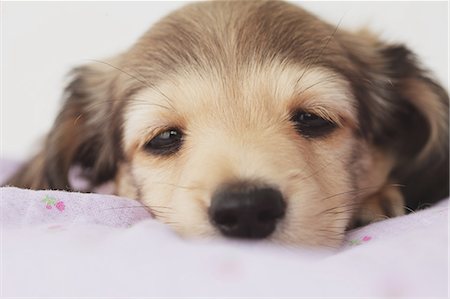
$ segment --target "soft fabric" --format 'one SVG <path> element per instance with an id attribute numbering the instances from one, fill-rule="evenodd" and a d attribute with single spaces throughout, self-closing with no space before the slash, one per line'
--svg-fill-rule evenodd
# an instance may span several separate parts
<path id="1" fill-rule="evenodd" d="M 25 297 L 30 296 L 42 298 L 83 297 L 127 298 L 136 297 L 267 297 L 368 297 L 448 297 L 448 199 L 426 210 L 376 223 L 348 233 L 343 246 L 336 250 L 310 249 L 257 242 L 249 242 L 220 239 L 210 240 L 186 240 L 179 237 L 166 226 L 154 220 L 149 212 L 136 201 L 110 195 L 55 191 L 36 191 L 5 187 L 1 191 L 2 259 L 1 271 L 2 297 Z M 12 173 L 16 167 L 3 161 L 0 169 L 1 179 Z"/>

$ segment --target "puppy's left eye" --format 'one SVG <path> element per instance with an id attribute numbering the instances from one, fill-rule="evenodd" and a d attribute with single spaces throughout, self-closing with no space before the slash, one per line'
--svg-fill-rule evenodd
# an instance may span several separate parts
<path id="1" fill-rule="evenodd" d="M 145 144 L 145 149 L 149 152 L 156 155 L 168 155 L 172 154 L 176 152 L 180 149 L 182 142 L 182 132 L 178 129 L 172 128 L 162 132 Z"/>
<path id="2" fill-rule="evenodd" d="M 295 126 L 298 132 L 305 137 L 310 138 L 322 137 L 330 133 L 337 127 L 336 124 L 315 114 L 303 111 L 298 111 L 293 115 L 292 120 L 295 124 Z"/>

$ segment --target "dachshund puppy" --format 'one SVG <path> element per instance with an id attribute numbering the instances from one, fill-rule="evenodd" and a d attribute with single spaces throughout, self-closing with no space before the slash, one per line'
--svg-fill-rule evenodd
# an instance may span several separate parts
<path id="1" fill-rule="evenodd" d="M 413 53 L 403 45 L 385 43 L 367 31 L 349 32 L 323 21 L 293 4 L 268 1 L 205 2 L 190 4 L 167 16 L 149 30 L 127 51 L 109 59 L 76 68 L 72 73 L 73 79 L 66 89 L 64 105 L 45 141 L 45 146 L 7 184 L 34 189 L 72 189 L 67 172 L 78 164 L 93 187 L 109 180 L 115 180 L 116 194 L 137 199 L 183 236 L 223 236 L 253 239 L 267 238 L 277 242 L 319 246 L 338 246 L 348 228 L 399 215 L 437 201 L 449 194 L 448 95 L 420 65 Z"/>

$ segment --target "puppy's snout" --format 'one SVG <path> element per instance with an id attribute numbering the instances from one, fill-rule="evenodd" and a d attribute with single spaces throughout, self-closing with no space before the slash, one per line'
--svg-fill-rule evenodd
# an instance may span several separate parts
<path id="1" fill-rule="evenodd" d="M 221 188 L 213 195 L 209 211 L 209 215 L 212 222 L 224 235 L 232 237 L 258 239 L 267 237 L 274 231 L 278 220 L 284 217 L 286 206 L 282 196 L 281 192 L 276 189 L 268 187 L 261 188 L 245 185 L 228 185 Z"/>

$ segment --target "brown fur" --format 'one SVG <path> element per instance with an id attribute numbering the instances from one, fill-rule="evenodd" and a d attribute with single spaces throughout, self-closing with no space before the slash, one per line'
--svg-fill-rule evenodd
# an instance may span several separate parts
<path id="1" fill-rule="evenodd" d="M 210 2 L 191 4 L 169 15 L 151 29 L 128 51 L 112 59 L 75 69 L 73 82 L 68 87 L 66 101 L 40 153 L 10 180 L 7 184 L 29 188 L 71 189 L 67 174 L 72 165 L 81 164 L 93 186 L 115 178 L 118 194 L 136 198 L 155 210 L 156 215 L 184 235 L 216 235 L 206 213 L 212 192 L 224 183 L 239 180 L 250 180 L 278 186 L 287 200 L 286 218 L 278 225 L 273 240 L 318 245 L 334 245 L 339 243 L 345 230 L 353 222 L 366 222 L 404 214 L 404 205 L 413 210 L 426 203 L 432 203 L 448 195 L 448 95 L 420 66 L 412 52 L 402 45 L 388 45 L 366 31 L 352 33 L 326 23 L 296 6 L 282 2 Z M 299 136 L 288 118 L 299 107 L 336 123 L 339 129 L 321 140 L 310 140 Z M 142 147 L 165 128 L 177 127 L 188 133 L 183 146 L 177 154 L 167 157 L 150 155 Z"/>

